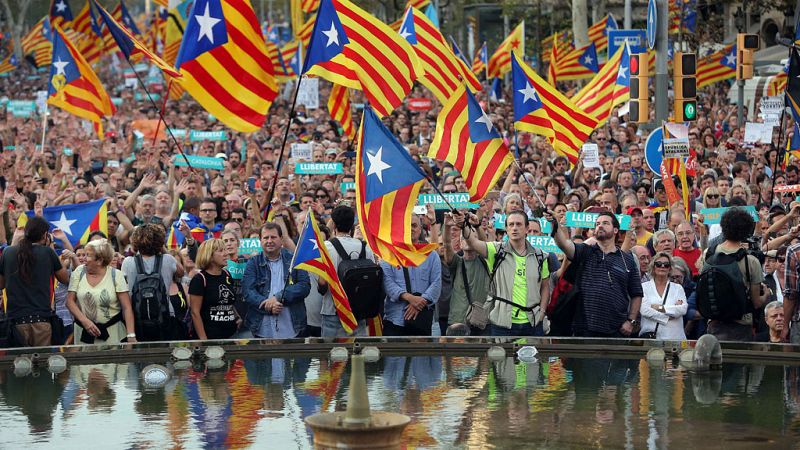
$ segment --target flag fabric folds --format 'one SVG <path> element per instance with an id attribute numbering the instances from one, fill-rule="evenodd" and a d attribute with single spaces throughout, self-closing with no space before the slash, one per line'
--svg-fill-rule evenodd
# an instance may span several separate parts
<path id="1" fill-rule="evenodd" d="M 480 90 L 480 83 L 471 71 L 462 71 L 462 67 L 442 34 L 424 14 L 413 8 L 407 8 L 399 34 L 411 44 L 424 69 L 424 75 L 418 80 L 433 93 L 441 103 L 445 103 L 462 83 L 462 79 L 470 84 L 470 88 L 474 90 Z"/>
<path id="2" fill-rule="evenodd" d="M 337 269 L 333 264 L 325 244 L 325 238 L 320 231 L 313 214 L 309 208 L 303 230 L 299 237 L 293 259 L 292 269 L 304 270 L 317 275 L 323 280 L 327 282 L 339 320 L 346 333 L 351 333 L 357 328 L 358 324 L 353 313 L 348 299 L 337 273 Z"/>
<path id="3" fill-rule="evenodd" d="M 50 64 L 50 58 L 52 50 L 51 45 L 50 29 L 51 29 L 49 16 L 45 16 L 37 22 L 25 36 L 21 40 L 21 44 L 23 55 L 27 56 L 33 54 L 34 62 L 37 67 L 43 67 Z"/>
<path id="4" fill-rule="evenodd" d="M 472 94 L 462 85 L 456 93 L 444 104 L 437 120 L 435 137 L 427 156 L 446 161 L 453 165 L 462 175 L 470 193 L 470 201 L 477 202 L 483 199 L 496 184 L 500 176 L 513 161 L 513 157 L 500 134 Z"/>
<path id="5" fill-rule="evenodd" d="M 607 49 L 608 45 L 608 31 L 618 29 L 618 25 L 613 15 L 607 14 L 604 18 L 589 27 L 588 32 L 589 41 L 595 44 L 597 52 L 601 52 Z"/>
<path id="6" fill-rule="evenodd" d="M 65 0 L 55 0 L 51 2 L 50 13 L 50 21 L 53 26 L 57 25 L 63 28 L 71 27 L 74 17 L 68 2 Z"/>
<path id="7" fill-rule="evenodd" d="M 770 77 L 767 83 L 767 96 L 773 96 L 780 95 L 784 90 L 786 86 L 787 80 L 787 74 L 785 71 L 778 74 L 774 75 Z"/>
<path id="8" fill-rule="evenodd" d="M 472 62 L 471 70 L 476 74 L 480 74 L 486 72 L 488 67 L 488 51 L 487 44 L 485 41 L 476 54 Z"/>
<path id="9" fill-rule="evenodd" d="M 75 17 L 72 24 L 72 29 L 79 33 L 86 35 L 93 33 L 90 10 L 91 8 L 91 0 L 87 0 L 83 7 Z"/>
<path id="10" fill-rule="evenodd" d="M 356 131 L 353 124 L 349 92 L 349 88 L 334 84 L 332 87 L 328 102 L 328 107 L 331 117 L 342 125 L 344 133 L 350 140 L 354 140 L 356 136 Z"/>
<path id="11" fill-rule="evenodd" d="M 69 41 L 60 28 L 56 26 L 53 30 L 52 60 L 48 90 L 48 103 L 87 120 L 93 121 L 95 130 L 102 139 L 103 134 L 102 123 L 102 118 L 113 114 L 115 110 L 110 98 L 106 92 L 97 76 L 80 53 Z"/>
<path id="12" fill-rule="evenodd" d="M 500 77 L 511 70 L 511 53 L 513 52 L 524 55 L 525 49 L 525 32 L 524 21 L 522 21 L 504 40 L 488 60 L 488 77 Z"/>
<path id="13" fill-rule="evenodd" d="M 208 111 L 224 124 L 237 131 L 250 132 L 259 130 L 263 124 L 268 110 L 277 94 L 277 85 L 267 53 L 266 44 L 256 15 L 248 0 L 197 0 L 194 5 L 188 19 L 176 65 L 182 75 L 181 86 Z"/>
<path id="14" fill-rule="evenodd" d="M 565 55 L 557 55 L 555 59 L 557 63 L 553 64 L 553 57 L 551 57 L 551 65 L 555 73 L 555 79 L 560 80 L 572 80 L 590 78 L 594 77 L 598 73 L 599 69 L 597 50 L 595 43 L 592 43 L 584 47 L 573 50 Z"/>
<path id="15" fill-rule="evenodd" d="M 108 225 L 107 220 L 108 212 L 106 198 L 92 202 L 45 207 L 42 212 L 43 216 L 50 224 L 52 229 L 59 229 L 63 231 L 72 245 L 85 244 L 88 240 L 89 234 L 94 231 L 101 231 L 108 236 Z M 25 215 L 21 216 L 18 225 L 24 226 L 28 217 L 34 217 L 34 211 L 27 211 Z"/>
<path id="16" fill-rule="evenodd" d="M 515 126 L 518 130 L 531 132 L 547 137 L 555 150 L 568 158 L 572 164 L 577 163 L 581 146 L 598 124 L 598 119 L 589 114 L 583 112 L 575 104 L 543 79 L 516 56 L 512 61 L 512 80 L 514 115 Z"/>
<path id="17" fill-rule="evenodd" d="M 127 29 L 119 24 L 96 0 L 92 0 L 98 12 L 99 16 L 106 26 L 122 52 L 128 59 L 136 55 L 141 55 L 148 59 L 166 74 L 175 78 L 180 78 L 183 76 L 171 66 L 151 51 L 143 44 Z"/>
<path id="18" fill-rule="evenodd" d="M 438 245 L 413 243 L 411 237 L 411 217 L 421 186 L 425 179 L 425 175 L 394 135 L 385 127 L 370 105 L 366 105 L 362 119 L 356 157 L 356 200 L 359 225 L 363 235 L 370 247 L 377 256 L 393 266 L 419 266 Z"/>
<path id="19" fill-rule="evenodd" d="M 424 73 L 413 47 L 396 32 L 388 26 L 347 0 L 321 0 L 316 22 L 307 51 L 303 73 L 324 78 L 336 84 L 363 91 L 367 100 L 377 113 L 384 117 L 400 105 L 413 86 L 413 82 Z"/>
<path id="20" fill-rule="evenodd" d="M 630 83 L 629 69 L 630 57 L 627 44 L 618 49 L 596 76 L 571 99 L 581 110 L 596 117 L 600 123 L 605 123 L 614 107 L 628 100 Z"/>
<path id="21" fill-rule="evenodd" d="M 800 54 L 793 46 L 790 51 L 789 66 L 787 77 L 786 91 L 786 105 L 790 107 L 794 121 L 796 122 L 800 122 Z"/>
<path id="22" fill-rule="evenodd" d="M 10 72 L 17 68 L 18 64 L 18 61 L 15 55 L 12 53 L 0 62 L 0 74 L 2 74 Z"/>
<path id="23" fill-rule="evenodd" d="M 736 76 L 736 69 L 737 51 L 735 45 L 729 45 L 719 51 L 699 60 L 697 64 L 697 88 L 699 89 L 714 83 L 732 78 Z"/>

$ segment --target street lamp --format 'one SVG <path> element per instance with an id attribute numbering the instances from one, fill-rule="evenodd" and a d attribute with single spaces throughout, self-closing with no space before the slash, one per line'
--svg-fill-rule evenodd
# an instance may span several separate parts
<path id="1" fill-rule="evenodd" d="M 738 31 L 740 33 L 744 32 L 745 24 L 745 14 L 741 6 L 739 6 L 733 15 L 734 17 L 734 24 Z"/>

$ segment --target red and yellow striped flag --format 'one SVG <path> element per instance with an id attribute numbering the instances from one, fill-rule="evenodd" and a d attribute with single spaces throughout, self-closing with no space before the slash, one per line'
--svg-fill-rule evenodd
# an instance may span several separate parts
<path id="1" fill-rule="evenodd" d="M 697 64 L 697 88 L 699 89 L 714 83 L 732 78 L 736 76 L 736 49 L 735 45 L 729 45 L 719 51 L 699 60 Z"/>
<path id="2" fill-rule="evenodd" d="M 555 64 L 550 65 L 555 72 L 555 79 L 560 80 L 573 80 L 591 78 L 595 76 L 599 71 L 599 67 L 598 54 L 594 43 L 591 43 L 584 47 L 573 50 L 565 55 L 557 55 Z"/>
<path id="3" fill-rule="evenodd" d="M 589 41 L 595 44 L 597 52 L 599 53 L 607 49 L 608 45 L 608 31 L 617 29 L 618 27 L 617 23 L 612 14 L 607 14 L 605 17 L 589 27 L 588 32 Z"/>
<path id="4" fill-rule="evenodd" d="M 525 48 L 525 28 L 523 20 L 503 41 L 489 59 L 488 64 L 488 72 L 489 78 L 500 77 L 511 70 L 511 53 L 514 52 L 524 56 Z"/>
<path id="5" fill-rule="evenodd" d="M 350 140 L 354 140 L 356 136 L 356 131 L 353 123 L 351 106 L 349 94 L 349 89 L 339 85 L 333 84 L 328 101 L 328 107 L 331 117 L 342 125 L 344 133 Z"/>
<path id="6" fill-rule="evenodd" d="M 787 72 L 782 72 L 773 76 L 769 77 L 767 88 L 768 96 L 775 96 L 783 94 L 786 87 L 787 79 Z"/>
<path id="7" fill-rule="evenodd" d="M 307 13 L 311 13 L 317 10 L 318 9 L 320 0 L 302 0 L 301 3 L 301 7 L 303 12 Z"/>
<path id="8" fill-rule="evenodd" d="M 614 107 L 630 99 L 629 92 L 630 80 L 629 73 L 629 57 L 626 46 L 621 46 L 595 77 L 571 99 L 581 110 L 596 117 L 601 124 L 606 122 Z"/>
<path id="9" fill-rule="evenodd" d="M 72 25 L 72 29 L 77 32 L 87 36 L 91 33 L 93 34 L 92 26 L 91 21 L 90 6 L 90 2 L 91 1 L 87 0 L 83 7 L 75 17 Z"/>

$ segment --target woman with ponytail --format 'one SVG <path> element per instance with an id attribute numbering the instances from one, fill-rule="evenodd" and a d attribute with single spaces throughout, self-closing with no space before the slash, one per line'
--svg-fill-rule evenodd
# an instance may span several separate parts
<path id="1" fill-rule="evenodd" d="M 11 330 L 13 346 L 24 347 L 51 346 L 52 333 L 50 319 L 55 312 L 53 302 L 54 280 L 68 284 L 69 278 L 67 270 L 63 268 L 59 258 L 51 247 L 52 237 L 49 232 L 50 225 L 43 217 L 35 216 L 28 220 L 24 230 L 24 235 L 17 244 L 6 248 L 0 256 L 0 289 L 6 289 L 6 313 L 12 324 Z"/>

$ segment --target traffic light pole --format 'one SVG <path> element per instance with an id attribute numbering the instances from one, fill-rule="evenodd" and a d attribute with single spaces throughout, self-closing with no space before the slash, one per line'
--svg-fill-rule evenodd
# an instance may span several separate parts
<path id="1" fill-rule="evenodd" d="M 737 110 L 737 122 L 739 127 L 743 127 L 745 125 L 744 120 L 744 94 L 745 80 L 737 80 L 738 89 Z"/>
<path id="2" fill-rule="evenodd" d="M 655 123 L 658 126 L 668 119 L 668 92 L 669 88 L 668 65 L 668 0 L 656 0 L 657 18 L 656 52 L 655 83 Z"/>

